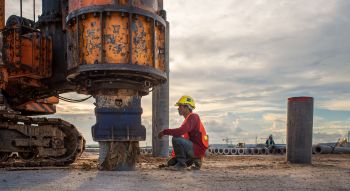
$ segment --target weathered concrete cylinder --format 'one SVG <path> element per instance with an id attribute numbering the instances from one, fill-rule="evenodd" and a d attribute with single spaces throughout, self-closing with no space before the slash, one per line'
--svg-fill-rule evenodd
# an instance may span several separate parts
<path id="1" fill-rule="evenodd" d="M 292 163 L 305 164 L 311 164 L 312 146 L 313 119 L 313 97 L 293 97 L 288 99 L 287 130 L 287 161 Z"/>
<path id="2" fill-rule="evenodd" d="M 165 71 L 167 75 L 168 81 L 165 83 L 154 88 L 152 95 L 152 141 L 153 157 L 169 157 L 169 138 L 170 137 L 166 136 L 161 139 L 158 139 L 157 134 L 161 131 L 165 129 L 169 128 L 169 23 L 167 22 L 166 32 L 165 37 Z"/>

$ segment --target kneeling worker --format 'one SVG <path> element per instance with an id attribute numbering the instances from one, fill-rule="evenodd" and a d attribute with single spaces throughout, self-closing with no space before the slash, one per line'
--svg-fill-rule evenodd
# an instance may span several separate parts
<path id="1" fill-rule="evenodd" d="M 206 131 L 198 115 L 199 114 L 192 113 L 192 110 L 195 109 L 195 103 L 192 97 L 188 96 L 182 96 L 176 104 L 174 105 L 179 107 L 178 108 L 179 115 L 183 116 L 185 119 L 181 126 L 175 129 L 166 129 L 158 133 L 158 137 L 161 138 L 165 135 L 169 135 L 173 136 L 172 141 L 173 148 L 175 153 L 175 158 L 177 163 L 172 168 L 176 170 L 180 170 L 186 168 L 186 164 L 192 161 L 198 170 L 202 164 L 202 160 L 209 145 L 208 138 Z M 186 138 L 181 137 L 186 134 Z"/>

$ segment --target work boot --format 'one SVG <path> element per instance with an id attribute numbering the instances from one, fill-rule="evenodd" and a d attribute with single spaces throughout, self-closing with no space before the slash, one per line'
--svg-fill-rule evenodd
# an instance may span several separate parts
<path id="1" fill-rule="evenodd" d="M 195 159 L 193 160 L 194 166 L 191 167 L 191 169 L 196 170 L 200 170 L 202 165 L 202 159 L 201 158 L 199 159 Z"/>
<path id="2" fill-rule="evenodd" d="M 167 165 L 169 166 L 173 166 L 176 165 L 177 161 L 175 157 L 172 158 L 167 161 Z"/>
<path id="3" fill-rule="evenodd" d="M 175 157 L 170 159 L 169 159 L 166 164 L 161 164 L 157 167 L 162 168 L 173 166 L 176 165 L 177 161 Z"/>
<path id="4" fill-rule="evenodd" d="M 179 162 L 177 162 L 176 165 L 168 167 L 169 168 L 165 168 L 168 170 L 179 171 L 184 170 L 188 167 L 186 165 Z"/>
<path id="5" fill-rule="evenodd" d="M 186 165 L 187 167 L 191 167 L 193 165 L 193 161 L 194 160 L 190 159 L 186 161 Z"/>

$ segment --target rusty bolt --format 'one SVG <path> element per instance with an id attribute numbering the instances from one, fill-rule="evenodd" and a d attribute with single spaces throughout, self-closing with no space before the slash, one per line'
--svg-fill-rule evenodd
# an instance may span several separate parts
<path id="1" fill-rule="evenodd" d="M 85 19 L 85 15 L 82 15 L 81 17 L 84 21 Z"/>
<path id="2" fill-rule="evenodd" d="M 115 105 L 119 107 L 121 107 L 123 104 L 122 99 L 115 99 Z"/>
<path id="3" fill-rule="evenodd" d="M 146 80 L 145 82 L 144 80 L 144 87 L 149 88 L 152 86 L 152 82 Z"/>

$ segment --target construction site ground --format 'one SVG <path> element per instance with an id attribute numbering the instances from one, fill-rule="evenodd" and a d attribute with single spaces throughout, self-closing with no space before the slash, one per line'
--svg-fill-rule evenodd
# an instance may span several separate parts
<path id="1" fill-rule="evenodd" d="M 54 167 L 28 168 L 8 168 L 0 169 L 0 190 L 47 190 L 51 191 L 58 190 L 116 190 L 121 191 L 146 190 L 150 190 L 154 191 L 159 190 L 208 190 L 212 191 L 229 190 L 267 190 L 271 191 L 276 190 L 350 190 L 350 155 L 314 155 L 312 161 L 312 165 L 303 165 L 289 164 L 285 162 L 285 156 L 280 155 L 236 156 L 208 156 L 205 160 L 201 170 L 172 171 L 158 168 L 158 165 L 164 163 L 166 159 L 147 156 L 141 156 L 140 161 L 138 162 L 136 171 L 122 171 L 117 172 L 105 171 L 100 171 L 97 169 L 98 159 L 98 154 L 91 152 L 85 152 L 79 160 L 71 166 L 62 168 Z"/>

